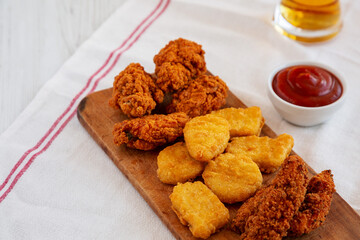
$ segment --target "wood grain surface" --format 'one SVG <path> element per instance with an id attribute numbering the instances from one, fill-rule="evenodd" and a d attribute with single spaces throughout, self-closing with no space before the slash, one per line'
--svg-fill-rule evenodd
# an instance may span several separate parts
<path id="1" fill-rule="evenodd" d="M 69 57 L 71 57 L 81 44 L 93 34 L 98 27 L 119 7 L 123 5 L 126 0 L 88 0 L 84 1 L 62 0 L 45 1 L 41 0 L 24 1 L 20 0 L 5 0 L 0 2 L 0 114 L 0 134 L 4 131 L 18 116 L 35 96 L 43 85 L 50 79 Z"/>
<path id="2" fill-rule="evenodd" d="M 114 163 L 127 178 L 152 208 L 177 239 L 195 239 L 192 235 L 187 226 L 182 225 L 175 214 L 171 209 L 171 203 L 169 197 L 173 189 L 172 185 L 163 184 L 157 177 L 157 156 L 161 148 L 151 151 L 143 151 L 130 149 L 125 146 L 118 147 L 113 142 L 112 130 L 115 123 L 128 118 L 119 110 L 115 110 L 108 106 L 108 101 L 111 97 L 112 89 L 106 89 L 92 94 L 83 99 L 78 107 L 78 119 L 91 136 L 107 154 Z M 352 208 L 340 197 L 338 193 L 335 192 L 330 212 L 324 225 L 310 233 L 299 238 L 287 238 L 290 239 L 308 239 L 347 240 L 360 239 L 360 218 Z M 226 225 L 223 229 L 210 237 L 209 239 L 238 239 L 240 235 L 230 231 Z M 229 92 L 226 107 L 247 107 L 236 96 Z M 260 135 L 272 137 L 276 137 L 276 134 L 265 124 Z M 234 215 L 241 204 L 234 204 L 230 205 L 226 205 L 230 211 L 231 219 Z M 264 185 L 267 185 L 276 173 L 264 175 Z M 310 177 L 315 173 L 308 165 Z"/>

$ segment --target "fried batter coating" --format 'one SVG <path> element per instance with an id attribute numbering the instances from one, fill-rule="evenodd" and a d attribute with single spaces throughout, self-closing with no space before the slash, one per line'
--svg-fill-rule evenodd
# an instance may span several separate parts
<path id="1" fill-rule="evenodd" d="M 185 125 L 184 132 L 184 137 L 187 148 L 191 156 L 195 159 L 199 161 L 203 161 L 207 162 L 223 152 L 227 145 L 230 138 L 229 127 L 229 123 L 223 118 L 208 114 L 208 115 L 196 117 L 192 119 Z"/>
<path id="2" fill-rule="evenodd" d="M 229 122 L 230 126 L 230 133 L 231 137 L 248 136 L 254 135 L 259 136 L 259 135 L 264 124 L 264 119 L 262 115 L 260 107 L 253 106 L 255 107 L 243 108 L 227 108 L 218 110 L 211 113 L 217 116 L 225 118 Z"/>
<path id="3" fill-rule="evenodd" d="M 189 182 L 182 184 L 180 183 L 174 187 L 173 192 L 170 196 L 170 199 L 172 203 L 172 208 L 183 225 L 188 225 L 194 237 L 197 237 L 205 239 L 214 233 L 228 222 L 229 218 L 229 211 L 213 192 L 201 182 L 198 181 L 193 183 Z"/>
<path id="4" fill-rule="evenodd" d="M 241 239 L 251 240 L 254 239 L 266 239 L 270 240 L 275 239 L 281 239 L 288 234 L 287 232 L 290 227 L 290 223 L 299 208 L 305 197 L 307 182 L 307 169 L 303 160 L 298 156 L 289 156 L 284 162 L 280 171 L 269 186 L 260 190 L 251 198 L 240 207 L 235 218 L 232 220 L 232 228 L 236 231 L 241 232 Z"/>
<path id="5" fill-rule="evenodd" d="M 178 182 L 182 183 L 191 180 L 200 175 L 203 171 L 205 167 L 205 163 L 196 160 L 191 157 L 188 151 L 184 142 L 179 142 L 167 147 L 160 152 L 157 158 L 157 166 L 158 164 L 157 174 L 159 178 L 163 183 L 172 184 L 176 185 Z"/>
<path id="6" fill-rule="evenodd" d="M 228 87 L 219 77 L 215 76 L 203 75 L 192 81 L 188 87 L 175 93 L 170 104 L 166 109 L 168 113 L 179 112 L 183 112 L 187 113 L 189 117 L 194 117 L 202 115 L 209 113 L 214 110 L 217 110 L 225 104 L 227 95 Z"/>
<path id="7" fill-rule="evenodd" d="M 160 103 L 163 101 L 164 95 L 162 91 L 155 85 L 154 81 L 151 77 L 151 75 L 145 72 L 143 67 L 138 63 L 131 63 L 121 72 L 116 76 L 113 85 L 113 92 L 112 97 L 109 101 L 109 105 L 115 108 L 119 108 L 129 117 L 140 117 L 150 113 L 156 107 L 156 103 Z"/>
<path id="8" fill-rule="evenodd" d="M 179 38 L 179 39 L 171 41 L 156 55 L 154 57 L 154 62 L 156 66 L 155 71 L 158 78 L 156 83 L 165 91 L 178 90 L 186 86 L 190 80 L 205 73 L 206 71 L 206 63 L 204 57 L 205 52 L 202 50 L 202 46 L 194 42 L 185 39 Z M 180 82 L 177 80 L 181 80 Z"/>
<path id="9" fill-rule="evenodd" d="M 185 68 L 182 64 L 178 63 L 168 62 L 164 62 L 157 70 L 157 76 L 156 83 L 164 92 L 168 92 L 177 91 L 189 85 L 190 81 L 192 80 L 191 73 L 188 69 Z"/>
<path id="10" fill-rule="evenodd" d="M 237 202 L 244 201 L 253 195 L 262 185 L 262 175 L 256 163 L 255 163 L 248 157 L 241 155 L 236 155 L 228 153 L 217 156 L 214 161 L 210 161 L 206 167 L 202 175 L 205 183 L 218 197 L 223 202 L 231 204 Z"/>
<path id="11" fill-rule="evenodd" d="M 250 198 L 242 204 L 240 209 L 237 212 L 236 216 L 232 221 L 231 228 L 235 231 L 239 233 L 241 233 L 245 232 L 245 229 L 246 223 L 250 217 L 256 214 L 261 203 L 263 203 L 266 198 L 269 194 L 269 192 L 274 188 L 266 187 L 258 190 L 253 197 Z"/>
<path id="12" fill-rule="evenodd" d="M 309 232 L 317 228 L 323 224 L 330 209 L 332 198 L 332 196 L 335 191 L 335 185 L 333 180 L 332 175 L 330 170 L 326 170 L 311 178 L 307 187 L 307 192 L 305 196 L 305 199 L 296 215 L 294 217 L 290 225 L 291 225 L 290 229 L 288 233 L 289 236 L 300 236 Z"/>
<path id="13" fill-rule="evenodd" d="M 114 142 L 117 145 L 125 144 L 129 147 L 141 150 L 150 150 L 167 143 L 175 141 L 179 137 L 183 135 L 183 129 L 185 125 L 189 119 L 185 113 L 173 113 L 175 114 L 163 115 L 150 115 L 139 118 L 129 120 L 125 120 L 119 123 L 116 123 L 113 130 Z"/>
<path id="14" fill-rule="evenodd" d="M 265 173 L 270 173 L 276 171 L 290 153 L 294 143 L 292 136 L 285 134 L 280 134 L 277 138 L 273 139 L 266 137 L 249 136 L 243 137 L 239 137 L 233 138 L 227 147 L 226 152 L 237 154 L 242 154 L 249 157 L 256 163 L 257 163 L 261 171 Z"/>

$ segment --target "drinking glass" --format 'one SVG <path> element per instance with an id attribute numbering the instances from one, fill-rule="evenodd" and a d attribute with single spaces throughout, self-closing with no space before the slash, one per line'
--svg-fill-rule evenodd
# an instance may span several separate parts
<path id="1" fill-rule="evenodd" d="M 278 31 L 282 34 L 292 39 L 305 42 L 317 42 L 327 40 L 335 36 L 340 30 L 342 26 L 340 6 L 339 0 L 282 0 L 276 7 L 273 20 L 275 28 Z"/>

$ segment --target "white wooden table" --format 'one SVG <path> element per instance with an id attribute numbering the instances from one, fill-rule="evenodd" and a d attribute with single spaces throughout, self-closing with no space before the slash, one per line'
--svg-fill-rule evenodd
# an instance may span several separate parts
<path id="1" fill-rule="evenodd" d="M 0 0 L 0 134 L 6 130 L 25 108 L 44 84 L 94 31 L 120 6 L 126 1 L 124 0 L 52 0 L 48 1 L 42 0 L 22 1 L 24 0 Z"/>

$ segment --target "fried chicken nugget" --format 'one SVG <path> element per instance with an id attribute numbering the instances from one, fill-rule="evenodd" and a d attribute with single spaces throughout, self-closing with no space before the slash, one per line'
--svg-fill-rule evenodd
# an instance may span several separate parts
<path id="1" fill-rule="evenodd" d="M 234 230 L 241 233 L 241 239 L 247 240 L 264 239 L 272 240 L 279 239 L 287 235 L 287 232 L 290 227 L 290 223 L 304 200 L 306 191 L 307 181 L 307 169 L 303 160 L 298 156 L 293 155 L 287 158 L 282 165 L 281 169 L 269 186 L 258 191 L 255 196 L 247 200 L 239 209 L 236 216 L 233 220 L 231 225 Z"/>
<path id="2" fill-rule="evenodd" d="M 184 142 L 179 142 L 167 147 L 160 152 L 157 158 L 157 166 L 158 164 L 157 174 L 159 178 L 163 183 L 172 184 L 182 183 L 193 179 L 198 176 L 203 172 L 206 163 L 195 160 L 191 157 L 188 151 Z"/>
<path id="3" fill-rule="evenodd" d="M 227 145 L 230 138 L 229 127 L 230 129 L 229 123 L 223 118 L 208 114 L 208 115 L 196 117 L 192 119 L 185 125 L 184 132 L 184 137 L 187 148 L 191 156 L 195 159 L 199 161 L 203 161 L 207 162 L 223 152 Z"/>
<path id="4" fill-rule="evenodd" d="M 194 117 L 206 114 L 211 112 L 211 111 L 220 109 L 226 102 L 228 87 L 219 77 L 215 76 L 201 75 L 190 83 L 188 87 L 181 90 L 173 94 L 171 103 L 167 106 L 166 110 L 168 113 L 179 112 L 183 112 L 187 113 L 189 117 Z"/>
<path id="5" fill-rule="evenodd" d="M 264 124 L 264 119 L 262 115 L 260 107 L 253 106 L 255 107 L 243 108 L 227 108 L 218 110 L 211 113 L 217 116 L 225 118 L 229 122 L 230 126 L 230 133 L 231 137 L 248 136 L 254 135 L 259 136 L 259 135 Z"/>
<path id="6" fill-rule="evenodd" d="M 205 52 L 202 50 L 202 46 L 194 42 L 184 39 L 180 38 L 169 42 L 158 54 L 154 56 L 155 69 L 155 73 L 157 76 L 157 82 L 156 82 L 161 89 L 166 92 L 182 89 L 183 87 L 187 86 L 190 80 L 206 72 L 206 63 L 204 57 Z"/>
<path id="7" fill-rule="evenodd" d="M 205 239 L 222 227 L 229 221 L 229 211 L 213 192 L 201 182 L 198 181 L 193 183 L 189 182 L 182 184 L 180 183 L 174 187 L 173 192 L 170 196 L 173 211 L 174 211 L 183 225 L 188 225 L 194 237 L 197 237 Z"/>
<path id="8" fill-rule="evenodd" d="M 210 161 L 206 167 L 202 175 L 205 183 L 218 197 L 221 201 L 230 204 L 246 200 L 256 192 L 262 185 L 262 175 L 257 164 L 247 157 L 242 155 L 236 155 L 229 153 L 218 155 L 214 161 Z"/>
<path id="9" fill-rule="evenodd" d="M 119 123 L 116 123 L 113 130 L 114 142 L 117 145 L 125 144 L 129 147 L 141 150 L 150 150 L 167 143 L 175 141 L 179 137 L 183 136 L 183 129 L 189 118 L 185 113 L 173 113 L 175 114 L 163 115 L 150 115 L 139 118 L 129 120 L 125 120 Z"/>
<path id="10" fill-rule="evenodd" d="M 276 171 L 290 153 L 294 143 L 292 136 L 285 134 L 280 134 L 277 138 L 273 139 L 266 137 L 250 136 L 233 138 L 227 147 L 226 152 L 237 154 L 242 154 L 251 158 L 259 167 L 262 172 L 266 173 L 270 173 Z"/>
<path id="11" fill-rule="evenodd" d="M 331 203 L 333 194 L 335 191 L 335 185 L 333 180 L 332 175 L 330 170 L 326 170 L 311 178 L 307 187 L 307 192 L 305 196 L 305 199 L 296 215 L 294 217 L 290 224 L 291 226 L 288 232 L 288 236 L 300 236 L 304 234 L 308 233 L 313 230 L 324 224 L 326 217 L 330 210 Z"/>
<path id="12" fill-rule="evenodd" d="M 138 63 L 131 63 L 121 72 L 116 76 L 113 85 L 113 92 L 112 97 L 109 101 L 109 105 L 115 108 L 119 108 L 129 117 L 140 117 L 150 113 L 156 107 L 156 103 L 160 103 L 163 101 L 164 95 L 162 91 L 155 85 L 154 81 L 151 77 L 151 75 L 145 72 L 143 67 Z"/>

